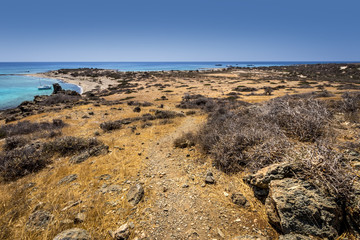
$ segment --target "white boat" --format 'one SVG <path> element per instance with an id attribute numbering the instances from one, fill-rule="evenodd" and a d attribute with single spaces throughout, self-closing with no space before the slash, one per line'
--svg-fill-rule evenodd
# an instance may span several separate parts
<path id="1" fill-rule="evenodd" d="M 41 85 L 38 86 L 38 90 L 47 90 L 51 89 L 51 85 L 42 85 L 39 79 L 39 84 Z"/>
<path id="2" fill-rule="evenodd" d="M 38 85 L 38 90 L 47 90 L 51 89 L 51 86 L 49 85 L 40 85 L 39 87 Z"/>

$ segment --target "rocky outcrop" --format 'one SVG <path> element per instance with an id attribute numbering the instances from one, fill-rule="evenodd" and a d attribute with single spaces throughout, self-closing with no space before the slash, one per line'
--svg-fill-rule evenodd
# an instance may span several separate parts
<path id="1" fill-rule="evenodd" d="M 271 165 L 260 170 L 254 174 L 251 174 L 244 177 L 244 181 L 251 185 L 253 188 L 255 196 L 256 197 L 264 203 L 269 191 L 269 185 L 272 180 L 276 180 L 283 179 L 287 177 L 291 177 L 296 170 L 296 167 L 290 164 L 285 162 L 286 163 L 280 163 Z"/>
<path id="2" fill-rule="evenodd" d="M 342 218 L 342 213 L 341 209 L 336 203 L 334 198 L 330 197 L 323 192 L 307 182 L 299 179 L 286 178 L 282 180 L 272 180 L 269 187 L 269 194 L 265 204 L 270 223 L 283 233 L 286 234 L 296 233 L 306 235 L 311 235 L 324 238 L 335 239 L 338 235 L 340 229 Z"/>
<path id="3" fill-rule="evenodd" d="M 341 207 L 337 204 L 336 200 L 323 190 L 316 187 L 308 181 L 296 177 L 301 176 L 301 170 L 294 165 L 285 162 L 271 165 L 260 170 L 254 174 L 248 175 L 243 179 L 252 186 L 256 197 L 263 201 L 269 221 L 280 233 L 284 234 L 281 239 L 308 239 L 309 235 L 322 238 L 334 239 L 340 234 L 343 218 L 343 212 Z M 356 202 L 353 208 L 354 216 L 358 216 Z"/>
<path id="4" fill-rule="evenodd" d="M 57 94 L 59 92 L 63 91 L 63 90 L 59 83 L 54 83 L 53 86 L 53 94 Z"/>
<path id="5" fill-rule="evenodd" d="M 86 230 L 78 228 L 72 228 L 74 229 L 69 229 L 62 232 L 55 236 L 56 237 L 52 240 L 90 240 L 92 239 L 90 235 Z"/>

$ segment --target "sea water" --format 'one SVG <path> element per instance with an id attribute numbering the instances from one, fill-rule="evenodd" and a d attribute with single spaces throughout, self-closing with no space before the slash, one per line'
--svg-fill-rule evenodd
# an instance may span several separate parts
<path id="1" fill-rule="evenodd" d="M 0 62 L 0 110 L 16 107 L 22 102 L 28 100 L 33 100 L 33 97 L 37 95 L 48 95 L 52 93 L 52 90 L 38 90 L 38 85 L 51 85 L 54 83 L 59 82 L 64 89 L 73 90 L 80 92 L 81 89 L 78 86 L 61 82 L 55 79 L 42 79 L 35 77 L 25 76 L 24 74 L 40 73 L 65 68 L 92 68 L 113 69 L 121 71 L 154 71 L 185 70 L 194 70 L 216 68 L 223 68 L 230 65 L 242 67 L 251 66 L 275 66 L 299 64 L 307 64 L 318 63 L 316 62 L 8 62 L 10 63 Z"/>

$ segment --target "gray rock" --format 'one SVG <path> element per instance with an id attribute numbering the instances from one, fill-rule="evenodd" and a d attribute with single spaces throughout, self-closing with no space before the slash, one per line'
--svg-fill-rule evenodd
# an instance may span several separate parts
<path id="1" fill-rule="evenodd" d="M 66 183 L 69 183 L 76 180 L 78 177 L 78 175 L 76 174 L 72 174 L 70 175 L 69 175 L 61 179 L 58 183 L 58 185 Z"/>
<path id="2" fill-rule="evenodd" d="M 109 180 L 111 177 L 111 175 L 107 174 L 102 174 L 104 175 L 99 176 L 99 180 Z"/>
<path id="3" fill-rule="evenodd" d="M 90 155 L 87 151 L 82 153 L 81 153 L 78 155 L 72 157 L 69 161 L 70 163 L 75 164 L 81 163 L 88 159 L 90 156 Z"/>
<path id="4" fill-rule="evenodd" d="M 342 217 L 342 212 L 340 208 L 336 203 L 334 198 L 330 197 L 326 194 L 309 183 L 305 181 L 297 179 L 286 178 L 281 180 L 272 180 L 269 186 L 269 195 L 265 203 L 266 210 L 270 223 L 284 234 L 296 234 L 311 235 L 324 238 L 334 239 L 338 236 L 338 232 L 340 228 Z"/>
<path id="5" fill-rule="evenodd" d="M 279 236 L 279 240 L 311 240 L 311 238 L 310 237 L 298 234 L 286 234 L 288 235 L 283 235 Z"/>
<path id="6" fill-rule="evenodd" d="M 248 201 L 247 200 L 242 193 L 233 193 L 231 197 L 233 203 L 237 205 L 242 207 L 248 205 Z"/>
<path id="7" fill-rule="evenodd" d="M 215 184 L 215 180 L 213 176 L 212 172 L 208 172 L 205 179 L 205 183 L 208 184 Z"/>
<path id="8" fill-rule="evenodd" d="M 128 192 L 127 194 L 127 198 L 128 202 L 132 204 L 132 205 L 136 205 L 140 202 L 144 195 L 144 191 L 143 187 L 139 184 L 135 184 L 137 185 L 132 186 Z"/>
<path id="9" fill-rule="evenodd" d="M 78 228 L 72 228 L 74 229 L 69 229 L 62 232 L 55 236 L 56 237 L 52 240 L 91 240 L 91 236 L 90 235 L 86 230 Z"/>
<path id="10" fill-rule="evenodd" d="M 38 210 L 30 215 L 28 221 L 26 225 L 29 229 L 42 229 L 46 228 L 53 218 L 53 216 L 50 212 L 42 210 Z"/>
<path id="11" fill-rule="evenodd" d="M 108 187 L 105 183 L 100 191 L 103 193 L 121 193 L 122 191 L 122 187 L 120 185 L 114 184 L 109 186 Z"/>
<path id="12" fill-rule="evenodd" d="M 272 180 L 278 180 L 283 179 L 287 177 L 291 177 L 296 170 L 294 166 L 286 162 L 282 163 L 273 164 L 258 171 L 254 174 L 251 174 L 244 177 L 244 181 L 251 185 L 253 187 L 254 195 L 260 200 L 264 203 L 267 196 L 269 192 L 269 185 Z"/>
<path id="13" fill-rule="evenodd" d="M 283 179 L 287 177 L 291 177 L 293 175 L 292 173 L 292 169 L 294 168 L 291 164 L 284 162 L 286 163 L 283 163 L 273 164 L 258 171 L 254 174 L 248 175 L 243 179 L 251 185 L 262 189 L 266 189 L 270 186 L 269 185 L 272 180 L 278 180 Z"/>
<path id="14" fill-rule="evenodd" d="M 114 238 L 116 240 L 125 240 L 129 238 L 130 234 L 129 225 L 126 223 L 119 227 L 117 230 L 113 231 L 109 231 L 110 234 L 112 238 Z"/>

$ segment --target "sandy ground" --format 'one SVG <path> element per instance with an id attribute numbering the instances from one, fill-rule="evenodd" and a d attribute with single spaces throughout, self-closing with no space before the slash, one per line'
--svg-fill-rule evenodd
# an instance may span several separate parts
<path id="1" fill-rule="evenodd" d="M 102 90 L 107 89 L 110 85 L 117 84 L 117 81 L 104 77 L 96 81 L 93 80 L 89 78 L 82 77 L 78 77 L 76 78 L 69 75 L 56 75 L 50 72 L 46 72 L 48 73 L 29 74 L 28 76 L 43 78 L 55 79 L 60 81 L 79 86 L 81 89 L 81 94 L 85 92 L 90 91 L 94 89 L 99 88 Z M 99 80 L 101 80 L 101 83 L 99 83 Z"/>

